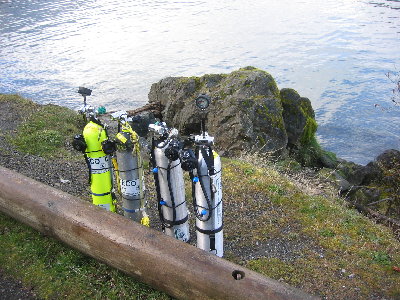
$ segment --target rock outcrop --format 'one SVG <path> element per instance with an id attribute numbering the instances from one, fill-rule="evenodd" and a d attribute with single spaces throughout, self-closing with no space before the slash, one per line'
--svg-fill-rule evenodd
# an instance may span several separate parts
<path id="1" fill-rule="evenodd" d="M 338 159 L 338 163 L 334 170 L 330 169 L 323 169 L 319 171 L 322 176 L 326 178 L 330 177 L 336 184 L 340 194 L 346 197 L 350 202 L 359 207 L 367 207 L 389 217 L 400 219 L 400 151 L 393 149 L 389 149 L 380 154 L 377 158 L 364 166 L 343 160 Z"/>
<path id="2" fill-rule="evenodd" d="M 253 67 L 246 67 L 228 74 L 221 74 L 205 75 L 201 77 L 169 77 L 153 84 L 149 93 L 149 102 L 163 106 L 162 119 L 170 126 L 176 127 L 184 135 L 200 132 L 200 116 L 195 107 L 194 100 L 198 95 L 204 93 L 211 97 L 212 103 L 209 109 L 207 127 L 209 134 L 215 136 L 216 149 L 223 151 L 223 155 L 234 155 L 244 151 L 256 151 L 272 154 L 276 156 L 286 156 L 288 147 L 300 148 L 307 144 L 316 131 L 316 124 L 312 107 L 309 99 L 300 97 L 297 92 L 291 89 L 279 90 L 275 81 L 269 73 Z"/>

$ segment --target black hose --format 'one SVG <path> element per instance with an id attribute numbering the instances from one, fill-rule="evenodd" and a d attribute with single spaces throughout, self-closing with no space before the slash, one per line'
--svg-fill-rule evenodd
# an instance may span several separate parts
<path id="1" fill-rule="evenodd" d="M 160 203 L 162 199 L 161 197 L 160 186 L 158 177 L 158 173 L 155 173 L 153 172 L 157 196 L 157 200 L 158 206 L 157 206 L 159 214 L 159 217 L 161 221 L 162 229 L 164 232 L 165 228 L 165 220 L 162 211 L 162 207 L 161 203 Z M 152 148 L 150 156 L 150 160 L 153 167 L 154 168 L 156 168 L 157 167 L 155 159 L 154 148 L 155 150 L 156 144 L 154 138 L 152 140 Z"/>
<path id="2" fill-rule="evenodd" d="M 199 181 L 203 194 L 205 197 L 207 204 L 208 207 L 204 207 L 197 205 L 196 201 L 195 192 L 195 184 L 197 183 L 192 182 L 192 188 L 193 206 L 194 204 L 196 218 L 200 220 L 201 221 L 207 221 L 212 217 L 212 213 L 213 209 L 212 208 L 212 204 L 206 192 L 204 184 L 202 177 L 205 176 L 209 176 L 207 175 L 203 175 L 199 174 L 199 163 L 197 163 L 197 173 Z M 197 212 L 197 208 L 203 208 L 209 211 L 209 216 L 205 219 L 202 218 L 202 215 Z M 197 161 L 198 161 L 200 149 L 201 145 L 200 147 L 196 147 L 196 157 Z M 210 193 L 213 194 L 211 187 L 210 188 Z"/>
<path id="3" fill-rule="evenodd" d="M 173 212 L 173 218 L 171 228 L 176 221 L 176 209 L 174 195 L 172 188 L 170 175 L 171 171 L 170 165 L 171 167 L 171 162 L 169 162 L 167 170 L 167 179 L 168 185 L 171 201 Z"/>

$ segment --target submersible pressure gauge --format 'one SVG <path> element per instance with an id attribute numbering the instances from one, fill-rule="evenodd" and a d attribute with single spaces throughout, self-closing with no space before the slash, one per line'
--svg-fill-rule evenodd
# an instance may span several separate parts
<path id="1" fill-rule="evenodd" d="M 204 94 L 200 94 L 195 100 L 196 104 L 196 106 L 202 110 L 204 110 L 208 108 L 209 106 L 211 101 L 210 97 Z"/>

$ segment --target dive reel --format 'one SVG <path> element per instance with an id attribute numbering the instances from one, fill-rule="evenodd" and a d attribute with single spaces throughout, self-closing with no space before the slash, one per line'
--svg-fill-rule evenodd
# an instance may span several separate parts
<path id="1" fill-rule="evenodd" d="M 93 204 L 104 208 L 109 211 L 115 212 L 116 210 L 114 202 L 115 198 L 113 191 L 113 181 L 110 155 L 115 149 L 113 142 L 110 141 L 107 134 L 106 126 L 102 124 L 96 116 L 95 108 L 86 104 L 86 97 L 91 95 L 91 90 L 80 86 L 78 91 L 84 98 L 84 105 L 79 111 L 84 117 L 87 123 L 83 130 L 83 133 L 74 137 L 72 144 L 75 149 L 83 153 L 89 170 L 89 180 Z"/>
<path id="2" fill-rule="evenodd" d="M 134 131 L 129 123 L 133 119 L 129 118 L 126 111 L 119 111 L 111 114 L 111 118 L 118 121 L 118 132 L 115 139 L 116 149 L 116 160 L 113 160 L 114 167 L 118 184 L 118 189 L 122 198 L 122 208 L 124 212 L 124 216 L 147 226 L 150 226 L 149 219 L 146 209 L 147 203 L 145 195 L 144 173 L 138 134 Z"/>
<path id="3" fill-rule="evenodd" d="M 188 242 L 190 238 L 188 219 L 188 211 L 185 198 L 185 189 L 183 177 L 183 173 L 179 157 L 179 152 L 182 147 L 178 138 L 178 132 L 175 128 L 169 129 L 164 122 L 158 122 L 149 126 L 149 131 L 153 134 L 152 143 L 151 161 L 153 166 L 153 171 L 157 193 L 159 214 L 162 225 L 162 231 L 166 234 L 184 242 Z"/>
<path id="4" fill-rule="evenodd" d="M 200 109 L 201 117 L 201 133 L 195 136 L 191 139 L 195 145 L 195 151 L 188 149 L 183 149 L 180 153 L 180 157 L 182 164 L 182 168 L 189 172 L 192 183 L 192 193 L 196 222 L 197 247 L 221 257 L 223 256 L 223 224 L 222 201 L 221 161 L 220 156 L 212 148 L 215 139 L 207 133 L 205 124 L 207 109 L 211 101 L 207 95 L 201 94 L 195 100 L 196 106 Z"/>

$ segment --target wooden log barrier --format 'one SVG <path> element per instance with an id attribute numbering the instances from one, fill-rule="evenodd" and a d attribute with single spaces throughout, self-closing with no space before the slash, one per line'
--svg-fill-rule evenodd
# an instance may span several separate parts
<path id="1" fill-rule="evenodd" d="M 138 280 L 179 299 L 302 299 L 316 299 L 300 290 L 265 277 L 259 274 L 167 236 L 153 229 L 145 227 L 121 216 L 104 210 L 78 198 L 31 179 L 16 172 L 0 166 L 0 210 L 23 223 L 57 239 L 82 252 L 130 275 Z"/>

